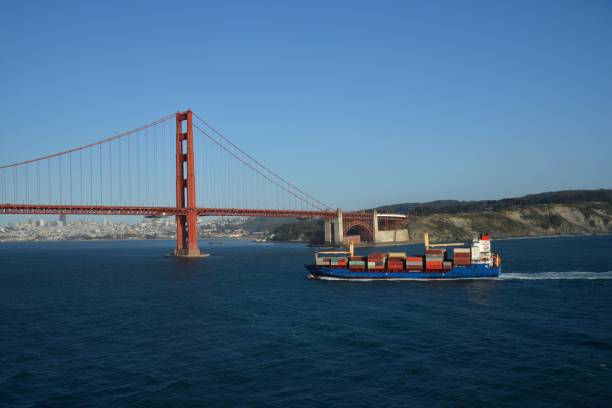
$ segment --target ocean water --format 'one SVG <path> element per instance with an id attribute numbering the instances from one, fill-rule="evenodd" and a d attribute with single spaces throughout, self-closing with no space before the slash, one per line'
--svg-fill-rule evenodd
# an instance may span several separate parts
<path id="1" fill-rule="evenodd" d="M 382 406 L 611 406 L 612 394 L 612 237 L 601 237 L 571 237 L 493 241 L 494 248 L 502 254 L 506 274 L 501 279 L 427 282 L 342 282 L 309 280 L 303 264 L 311 262 L 313 249 L 300 245 L 201 241 L 202 247 L 213 256 L 196 262 L 163 257 L 174 243 L 166 241 L 21 243 L 0 245 L 0 407 L 163 406 L 377 407 Z"/>

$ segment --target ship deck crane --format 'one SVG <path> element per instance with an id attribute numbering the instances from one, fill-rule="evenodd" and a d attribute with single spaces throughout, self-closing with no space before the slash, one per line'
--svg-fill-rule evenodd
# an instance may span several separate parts
<path id="1" fill-rule="evenodd" d="M 464 243 L 446 243 L 430 244 L 428 232 L 424 232 L 424 245 L 426 250 L 427 250 L 431 247 L 438 247 L 459 246 L 463 246 L 466 244 Z"/>

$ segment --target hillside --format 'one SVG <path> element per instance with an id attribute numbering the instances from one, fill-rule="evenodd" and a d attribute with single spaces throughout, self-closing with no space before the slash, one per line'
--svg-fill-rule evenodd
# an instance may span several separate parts
<path id="1" fill-rule="evenodd" d="M 510 209 L 491 211 L 450 214 L 435 214 L 412 216 L 407 226 L 412 241 L 421 241 L 423 232 L 429 232 L 431 238 L 435 240 L 463 240 L 472 238 L 482 231 L 488 231 L 495 238 L 576 234 L 607 234 L 612 233 L 612 203 L 556 204 L 544 204 L 521 206 L 514 206 Z"/>
<path id="2" fill-rule="evenodd" d="M 378 212 L 389 212 L 408 213 L 410 221 L 406 224 L 412 241 L 420 241 L 425 230 L 435 240 L 459 240 L 470 239 L 482 231 L 489 231 L 495 238 L 576 234 L 605 234 L 612 233 L 612 190 L 571 190 L 528 195 L 521 197 L 496 200 L 470 201 L 445 200 L 423 203 L 404 203 L 377 207 Z M 322 223 L 317 221 L 262 220 L 252 223 L 258 227 L 267 226 L 267 230 L 274 234 L 274 239 L 284 241 L 303 241 L 318 242 L 322 237 Z"/>
<path id="3" fill-rule="evenodd" d="M 612 203 L 612 190 L 606 189 L 600 189 L 598 190 L 569 190 L 526 195 L 522 197 L 475 201 L 441 200 L 423 203 L 405 203 L 381 206 L 376 208 L 379 212 L 392 212 L 416 215 L 441 214 L 450 214 L 493 211 L 500 211 L 514 208 L 534 205 L 555 204 L 578 204 L 602 202 Z"/>

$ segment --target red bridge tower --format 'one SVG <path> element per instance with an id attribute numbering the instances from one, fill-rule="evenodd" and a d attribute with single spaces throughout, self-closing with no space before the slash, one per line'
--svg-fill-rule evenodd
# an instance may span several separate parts
<path id="1" fill-rule="evenodd" d="M 176 112 L 176 207 L 179 209 L 185 209 L 186 214 L 176 215 L 176 221 L 177 227 L 175 256 L 191 258 L 206 256 L 200 253 L 197 237 L 197 227 L 198 215 L 196 201 L 194 149 L 192 115 L 192 111 L 188 110 L 187 112 Z"/>

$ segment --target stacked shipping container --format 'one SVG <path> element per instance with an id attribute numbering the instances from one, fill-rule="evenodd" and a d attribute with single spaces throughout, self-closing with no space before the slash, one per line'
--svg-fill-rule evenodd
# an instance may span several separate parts
<path id="1" fill-rule="evenodd" d="M 385 266 L 386 255 L 383 253 L 373 253 L 368 255 L 368 269 L 371 270 L 384 270 Z"/>
<path id="2" fill-rule="evenodd" d="M 316 257 L 316 265 L 337 268 L 348 268 L 354 271 L 364 271 L 368 270 L 377 271 L 390 271 L 394 272 L 407 270 L 408 271 L 430 271 L 449 270 L 456 266 L 470 266 L 472 254 L 470 248 L 453 248 L 453 262 L 446 260 L 446 249 L 427 249 L 425 259 L 421 256 L 408 256 L 403 252 L 397 252 L 383 253 L 379 252 L 370 254 L 367 256 L 338 256 Z"/>
<path id="3" fill-rule="evenodd" d="M 426 249 L 426 270 L 442 270 L 444 265 L 443 264 L 445 256 L 446 250 L 444 249 Z"/>
<path id="4" fill-rule="evenodd" d="M 453 259 L 454 264 L 458 266 L 469 266 L 471 263 L 471 252 L 470 248 L 454 248 Z"/>
<path id="5" fill-rule="evenodd" d="M 366 257 L 362 256 L 350 256 L 348 264 L 349 270 L 356 271 L 365 271 L 366 267 Z"/>
<path id="6" fill-rule="evenodd" d="M 422 271 L 423 269 L 423 257 L 419 256 L 410 256 L 406 257 L 406 269 L 409 271 Z"/>
<path id="7" fill-rule="evenodd" d="M 406 258 L 406 253 L 402 252 L 392 252 L 388 254 L 387 261 L 387 270 L 392 271 L 403 271 L 405 267 L 404 262 Z"/>
<path id="8" fill-rule="evenodd" d="M 346 267 L 348 262 L 348 258 L 346 257 L 325 257 L 321 258 L 317 258 L 316 261 L 316 265 L 324 266 L 345 267 Z"/>

